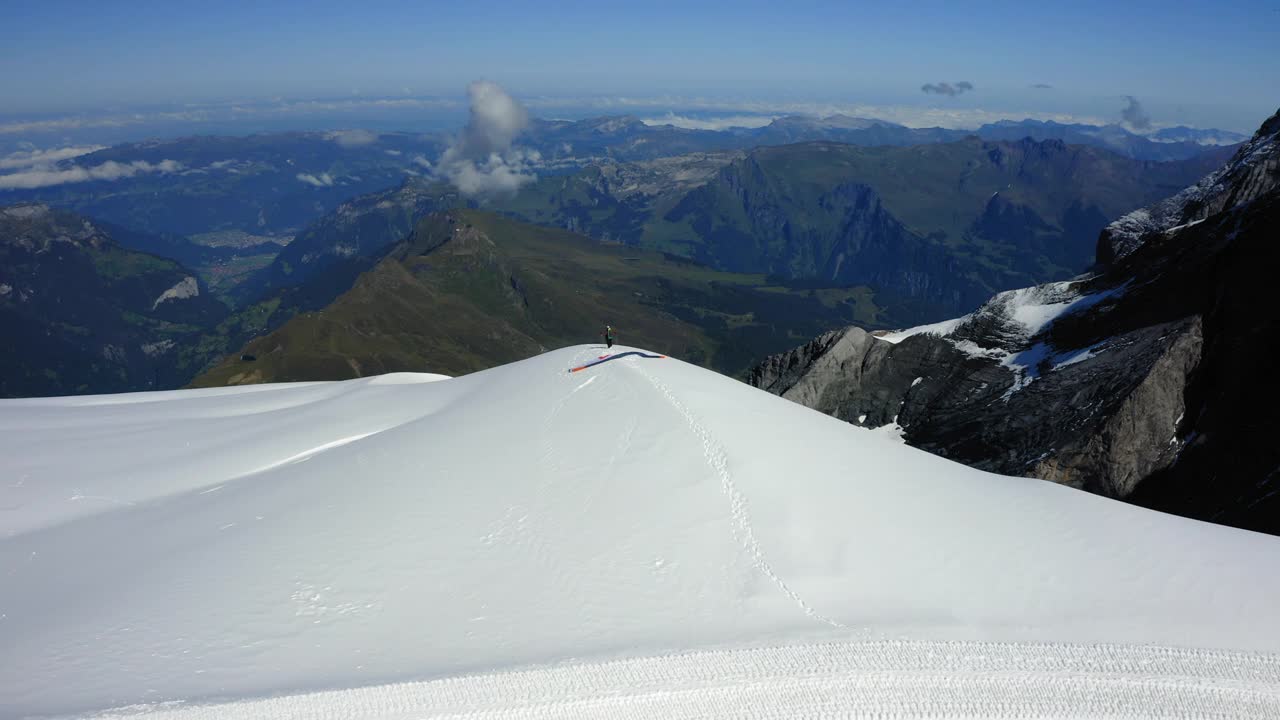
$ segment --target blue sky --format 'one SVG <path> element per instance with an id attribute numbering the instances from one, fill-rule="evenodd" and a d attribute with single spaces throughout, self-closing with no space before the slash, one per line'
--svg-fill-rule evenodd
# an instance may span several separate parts
<path id="1" fill-rule="evenodd" d="M 494 79 L 518 96 L 693 97 L 784 103 L 813 102 L 1052 113 L 1117 121 L 1124 95 L 1138 96 L 1156 124 L 1189 124 L 1250 131 L 1280 104 L 1280 1 L 1219 3 L 1077 2 L 1041 7 L 1024 1 L 975 3 L 729 2 L 379 2 L 100 2 L 0 0 L 0 113 L 27 114 L 113 110 L 132 106 L 274 98 L 461 95 L 468 80 Z M 925 95 L 923 83 L 971 81 L 977 89 L 956 97 Z"/>

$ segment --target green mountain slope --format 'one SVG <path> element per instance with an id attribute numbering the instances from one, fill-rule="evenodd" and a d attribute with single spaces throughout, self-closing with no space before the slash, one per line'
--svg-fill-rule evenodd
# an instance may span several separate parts
<path id="1" fill-rule="evenodd" d="M 567 231 L 529 225 L 477 210 L 459 210 L 424 218 L 407 241 L 394 247 L 381 262 L 358 278 L 351 289 L 322 310 L 298 315 L 274 332 L 254 340 L 195 381 L 196 386 L 345 378 L 394 371 L 421 371 L 460 374 L 527 357 L 552 347 L 595 340 L 605 322 L 616 326 L 623 341 L 662 351 L 730 373 L 739 373 L 770 348 L 785 348 L 812 330 L 855 320 L 872 325 L 893 324 L 893 317 L 880 315 L 867 288 L 824 291 L 796 291 L 767 284 L 764 277 L 720 272 L 660 253 L 601 243 Z"/>

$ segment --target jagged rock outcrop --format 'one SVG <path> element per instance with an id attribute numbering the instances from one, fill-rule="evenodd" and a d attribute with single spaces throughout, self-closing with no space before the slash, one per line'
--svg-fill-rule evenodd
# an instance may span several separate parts
<path id="1" fill-rule="evenodd" d="M 1280 354 L 1280 324 L 1271 287 L 1280 258 L 1274 230 L 1280 226 L 1280 113 L 1220 170 L 1181 194 L 1178 208 L 1165 202 L 1110 225 L 1100 240 L 1100 262 L 1095 272 L 1074 280 L 1001 293 L 964 318 L 876 337 L 856 328 L 829 333 L 802 347 L 764 361 L 748 378 L 753 385 L 865 427 L 899 426 L 907 443 L 968 464 L 997 472 L 1038 477 L 1180 514 L 1280 534 L 1280 422 L 1273 411 L 1280 402 L 1280 378 L 1273 369 Z M 1135 217 L 1148 225 L 1134 234 Z"/>

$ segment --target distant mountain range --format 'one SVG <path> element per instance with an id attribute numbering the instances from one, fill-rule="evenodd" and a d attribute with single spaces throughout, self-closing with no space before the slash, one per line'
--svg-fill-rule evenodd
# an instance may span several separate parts
<path id="1" fill-rule="evenodd" d="M 557 168 L 513 196 L 469 200 L 445 183 L 415 175 L 427 172 L 425 153 L 445 140 L 392 134 L 290 134 L 281 146 L 270 135 L 244 139 L 202 138 L 122 146 L 67 161 L 75 163 L 139 163 L 173 170 L 26 191 L 108 216 L 90 221 L 120 248 L 169 257 L 195 278 L 204 299 L 218 298 L 225 304 L 181 331 L 197 333 L 175 352 L 152 360 L 149 380 L 132 370 L 124 384 L 77 383 L 79 391 L 149 387 L 177 385 L 260 334 L 280 327 L 298 314 L 322 310 L 347 292 L 428 214 L 471 206 L 595 239 L 694 259 L 721 282 L 771 294 L 765 300 L 807 298 L 763 322 L 724 321 L 732 331 L 704 343 L 705 363 L 732 373 L 811 334 L 854 321 L 877 328 L 918 322 L 969 310 L 994 291 L 1072 275 L 1092 262 L 1092 239 L 1103 225 L 1128 210 L 1172 193 L 1220 162 L 1230 149 L 1208 148 L 1190 160 L 1171 163 L 1135 161 L 1105 151 L 1053 142 L 985 142 L 976 138 L 914 146 L 862 147 L 826 141 L 746 150 L 725 149 L 643 159 L 555 160 L 555 152 L 640 156 L 732 138 L 744 142 L 736 133 L 656 128 L 624 117 L 591 121 L 534 123 L 527 135 Z M 772 126 L 778 140 L 803 136 L 807 128 L 833 133 L 902 132 L 903 127 L 839 116 L 822 122 L 784 118 Z M 350 197 L 367 182 L 393 187 Z M 302 228 L 284 227 L 315 214 Z M 8 394 L 36 392 L 18 384 Z"/>
<path id="2" fill-rule="evenodd" d="M 425 174 L 450 142 L 448 133 L 389 133 L 350 130 L 330 132 L 293 132 L 234 137 L 203 136 L 123 144 L 36 168 L 16 166 L 0 170 L 0 202 L 41 201 L 151 235 L 197 236 L 233 232 L 286 239 L 351 197 L 393 186 L 409 173 Z M 1182 160 L 1239 137 L 1225 131 L 1170 128 L 1145 138 L 1118 126 L 1066 125 L 1033 121 L 1003 121 L 970 131 L 935 128 L 910 128 L 885 121 L 836 115 L 824 118 L 787 116 L 755 129 L 699 130 L 648 124 L 633 116 L 612 116 L 573 121 L 535 119 L 516 142 L 540 154 L 544 174 L 603 160 L 637 161 L 702 152 L 714 152 L 810 141 L 829 141 L 860 145 L 914 145 L 957 141 L 973 134 L 987 140 L 1051 139 L 1099 147 L 1139 160 Z"/>
<path id="3" fill-rule="evenodd" d="M 1274 411 L 1280 400 L 1275 364 L 1280 354 L 1280 323 L 1275 312 L 1273 275 L 1280 259 L 1275 233 L 1280 224 L 1280 112 L 1223 166 L 1177 195 L 1119 218 L 1100 235 L 1097 270 L 1073 280 L 998 293 L 974 313 L 951 321 L 878 337 L 855 328 L 833 332 L 757 366 L 750 377 L 754 385 L 865 427 L 891 426 L 913 445 L 990 471 L 1044 478 L 1183 515 L 1280 534 L 1280 424 Z"/>
<path id="4" fill-rule="evenodd" d="M 891 317 L 921 321 L 971 309 L 996 290 L 1049 279 L 1069 277 L 1092 262 L 1096 235 L 1106 223 L 1130 209 L 1175 192 L 1216 166 L 1225 151 L 1180 163 L 1141 163 L 1096 150 L 1053 143 L 988 143 L 974 140 L 913 148 L 864 148 L 828 143 L 763 148 L 750 153 L 704 153 L 650 161 L 601 163 L 570 174 L 545 177 L 513 196 L 487 200 L 483 207 L 529 222 L 568 229 L 600 240 L 653 249 L 695 259 L 715 270 L 771 276 L 775 284 L 804 288 L 869 287 L 858 317 L 879 327 Z M 306 229 L 270 264 L 239 287 L 240 302 L 251 302 L 288 288 L 294 301 L 273 307 L 273 324 L 297 311 L 320 309 L 408 234 L 417 220 L 436 211 L 475 205 L 446 184 L 413 178 L 395 189 L 356 198 Z"/>
<path id="5" fill-rule="evenodd" d="M 1023 120 L 1019 121 L 1003 121 L 982 126 L 974 133 L 985 139 L 1000 140 L 1015 140 L 1028 137 L 1038 140 L 1054 139 L 1068 143 L 1100 147 L 1130 158 L 1142 160 L 1165 161 L 1187 159 L 1203 151 L 1206 146 L 1234 145 L 1245 141 L 1249 137 L 1236 133 L 1218 130 L 1197 130 L 1183 127 L 1160 130 L 1148 136 L 1134 133 L 1120 125 L 1095 126 L 1084 124 L 1062 124 L 1050 121 Z"/>
<path id="6" fill-rule="evenodd" d="M 1136 160 L 1166 161 L 1190 159 L 1210 147 L 1237 144 L 1247 139 L 1245 135 L 1214 129 L 1200 130 L 1184 127 L 1162 129 L 1149 136 L 1135 133 L 1120 125 L 1063 124 L 1050 121 L 1001 121 L 970 130 L 938 128 L 912 128 L 882 120 L 834 115 L 826 117 L 783 116 L 760 128 L 731 128 L 720 130 L 687 129 L 668 124 L 647 123 L 634 116 L 615 116 L 576 121 L 535 121 L 517 141 L 539 151 L 544 158 L 554 161 L 593 158 L 610 158 L 618 160 L 643 160 L 695 152 L 708 152 L 817 141 L 827 141 L 866 146 L 904 146 L 953 142 L 972 136 L 992 141 L 1021 139 L 1050 140 L 1102 148 Z"/>

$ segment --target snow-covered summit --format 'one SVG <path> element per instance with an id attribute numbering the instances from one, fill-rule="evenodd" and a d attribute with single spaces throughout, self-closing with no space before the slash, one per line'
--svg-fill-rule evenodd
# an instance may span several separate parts
<path id="1" fill-rule="evenodd" d="M 0 717 L 86 712 L 124 706 L 145 717 L 449 717 L 982 716 L 1276 716 L 1280 701 L 1280 539 L 1156 513 L 1041 481 L 992 475 L 920 452 L 678 360 L 618 347 L 605 362 L 569 373 L 606 351 L 581 345 L 457 379 L 399 374 L 346 382 L 0 402 Z"/>

